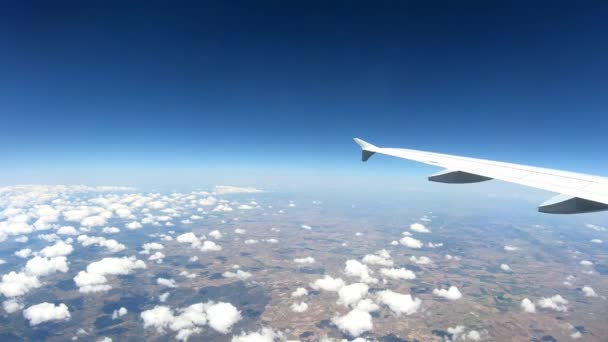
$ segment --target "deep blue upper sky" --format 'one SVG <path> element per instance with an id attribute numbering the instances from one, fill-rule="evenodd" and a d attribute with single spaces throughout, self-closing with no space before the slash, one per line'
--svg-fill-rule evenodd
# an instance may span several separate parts
<path id="1" fill-rule="evenodd" d="M 41 2 L 17 1 L 4 3 L 0 9 L 0 150 L 2 157 L 2 183 L 51 181 L 92 181 L 101 168 L 119 180 L 123 170 L 183 168 L 200 171 L 228 169 L 240 171 L 306 169 L 339 173 L 360 168 L 358 151 L 351 138 L 357 135 L 380 146 L 401 146 L 608 175 L 606 144 L 608 140 L 608 4 L 604 1 L 567 2 L 553 1 L 451 1 L 389 2 L 367 1 L 303 2 L 275 1 L 206 1 L 168 6 L 151 1 L 120 3 L 105 1 Z M 387 168 L 400 167 L 387 161 Z"/>

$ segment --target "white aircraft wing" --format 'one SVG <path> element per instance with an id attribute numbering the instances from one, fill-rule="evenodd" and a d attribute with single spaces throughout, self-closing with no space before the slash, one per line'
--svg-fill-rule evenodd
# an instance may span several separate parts
<path id="1" fill-rule="evenodd" d="M 375 146 L 355 137 L 355 141 L 362 149 L 362 160 L 367 161 L 373 154 L 377 153 L 420 162 L 446 169 L 428 177 L 430 181 L 455 184 L 473 183 L 495 179 L 541 189 L 560 194 L 543 203 L 538 208 L 540 212 L 569 214 L 574 213 L 582 213 L 608 210 L 608 178 L 590 175 L 530 166 L 473 158 L 407 149 L 395 148 L 383 148 Z"/>

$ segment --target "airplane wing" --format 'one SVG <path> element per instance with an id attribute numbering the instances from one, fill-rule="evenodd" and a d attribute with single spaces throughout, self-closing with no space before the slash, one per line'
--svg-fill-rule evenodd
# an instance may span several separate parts
<path id="1" fill-rule="evenodd" d="M 373 154 L 377 153 L 416 161 L 443 168 L 445 169 L 427 178 L 431 181 L 454 184 L 475 183 L 495 179 L 550 191 L 559 194 L 540 205 L 538 211 L 545 213 L 557 213 L 561 214 L 584 213 L 608 210 L 608 178 L 590 175 L 530 166 L 480 159 L 400 148 L 381 148 L 354 137 L 355 142 L 362 148 L 362 161 L 367 161 Z"/>

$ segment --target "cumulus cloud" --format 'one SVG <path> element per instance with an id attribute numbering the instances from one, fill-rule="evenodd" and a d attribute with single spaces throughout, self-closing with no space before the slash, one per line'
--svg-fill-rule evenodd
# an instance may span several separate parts
<path id="1" fill-rule="evenodd" d="M 311 264 L 315 262 L 315 259 L 312 257 L 308 256 L 308 257 L 299 258 L 295 258 L 293 261 L 296 263 L 301 264 Z"/>
<path id="2" fill-rule="evenodd" d="M 112 315 L 112 319 L 117 319 L 127 314 L 128 312 L 128 310 L 124 307 L 122 307 L 117 310 L 114 310 Z"/>
<path id="3" fill-rule="evenodd" d="M 221 239 L 223 235 L 222 234 L 219 230 L 214 230 L 210 232 L 209 235 L 210 236 L 215 239 Z"/>
<path id="4" fill-rule="evenodd" d="M 413 271 L 405 269 L 406 268 L 383 268 L 379 271 L 384 277 L 392 279 L 398 279 L 407 280 L 414 279 L 417 277 L 416 276 Z"/>
<path id="5" fill-rule="evenodd" d="M 246 230 L 245 229 L 237 228 L 233 231 L 237 234 L 245 234 L 246 232 Z"/>
<path id="6" fill-rule="evenodd" d="M 175 280 L 171 278 L 172 279 L 169 279 L 160 277 L 158 278 L 157 279 L 157 284 L 160 285 L 172 288 L 174 288 L 178 287 Z"/>
<path id="7" fill-rule="evenodd" d="M 600 244 L 604 242 L 600 239 L 594 239 L 590 240 L 591 243 Z"/>
<path id="8" fill-rule="evenodd" d="M 305 312 L 308 308 L 308 304 L 304 302 L 299 302 L 301 303 L 293 303 L 290 307 L 290 308 L 293 312 L 300 313 Z"/>
<path id="9" fill-rule="evenodd" d="M 516 251 L 520 249 L 519 247 L 510 245 L 505 245 L 504 248 L 505 251 Z"/>
<path id="10" fill-rule="evenodd" d="M 567 310 L 567 306 L 569 302 L 560 295 L 553 295 L 555 296 L 542 298 L 536 302 L 542 308 L 556 310 L 554 311 L 566 312 Z"/>
<path id="11" fill-rule="evenodd" d="M 3 275 L 0 284 L 0 291 L 5 297 L 10 298 L 22 296 L 29 292 L 32 289 L 42 286 L 39 280 L 36 276 L 28 274 L 24 272 L 20 272 L 18 273 L 13 271 Z"/>
<path id="12" fill-rule="evenodd" d="M 133 257 L 129 257 L 115 258 L 112 257 L 99 260 L 88 265 L 85 271 L 81 271 L 74 277 L 74 281 L 79 288 L 79 292 L 86 293 L 97 292 L 110 290 L 111 286 L 109 285 L 106 276 L 111 275 L 124 275 L 132 273 L 135 269 L 145 269 L 146 267 L 144 262 Z"/>
<path id="13" fill-rule="evenodd" d="M 300 297 L 308 295 L 308 291 L 307 289 L 302 287 L 298 287 L 296 290 L 291 293 L 291 296 L 294 297 Z"/>
<path id="14" fill-rule="evenodd" d="M 18 256 L 16 257 L 24 258 L 24 259 L 29 257 L 32 253 L 32 251 L 30 248 L 26 248 L 15 252 L 14 255 Z"/>
<path id="15" fill-rule="evenodd" d="M 190 243 L 192 247 L 196 247 L 200 246 L 201 243 L 199 239 L 194 233 L 190 232 L 189 233 L 185 233 L 178 236 L 177 235 L 176 241 L 180 243 Z"/>
<path id="16" fill-rule="evenodd" d="M 131 221 L 133 222 L 128 223 L 125 225 L 127 229 L 134 230 L 142 228 L 142 224 L 136 221 Z"/>
<path id="17" fill-rule="evenodd" d="M 406 236 L 399 240 L 399 241 L 401 244 L 407 247 L 411 248 L 418 249 L 423 247 L 423 243 L 420 241 L 416 239 L 409 236 Z"/>
<path id="18" fill-rule="evenodd" d="M 420 233 L 431 233 L 429 232 L 431 231 L 422 224 L 418 223 L 414 223 L 410 225 L 410 229 L 413 231 Z"/>
<path id="19" fill-rule="evenodd" d="M 336 292 L 345 285 L 344 281 L 340 278 L 334 278 L 326 274 L 323 278 L 317 280 L 309 285 L 315 290 L 319 290 L 319 289 L 332 292 Z"/>
<path id="20" fill-rule="evenodd" d="M 93 227 L 102 226 L 106 224 L 107 222 L 107 214 L 105 215 L 98 215 L 90 216 L 85 218 L 80 221 L 80 225 L 84 227 Z"/>
<path id="21" fill-rule="evenodd" d="M 417 312 L 421 305 L 421 300 L 417 298 L 413 298 L 410 294 L 402 294 L 394 292 L 390 290 L 385 290 L 377 293 L 377 297 L 379 302 L 388 306 L 395 314 L 399 315 L 404 314 L 409 315 L 413 314 Z"/>
<path id="22" fill-rule="evenodd" d="M 108 234 L 116 234 L 120 232 L 120 229 L 116 227 L 104 227 L 102 230 L 103 233 Z"/>
<path id="23" fill-rule="evenodd" d="M 224 334 L 228 333 L 233 325 L 241 319 L 241 315 L 239 311 L 233 305 L 229 303 L 219 302 L 221 303 L 214 304 L 208 307 L 206 311 L 209 319 L 209 325 L 215 330 L 219 332 Z"/>
<path id="24" fill-rule="evenodd" d="M 88 247 L 86 246 L 96 245 L 104 248 L 108 250 L 109 252 L 114 253 L 122 251 L 126 249 L 126 246 L 113 239 L 107 239 L 103 237 L 98 237 L 85 235 L 81 235 L 77 237 L 77 241 L 83 246 Z"/>
<path id="25" fill-rule="evenodd" d="M 368 284 L 360 283 L 356 283 L 341 287 L 339 290 L 338 293 L 339 298 L 337 303 L 347 306 L 353 306 L 356 304 L 367 295 L 369 288 Z"/>
<path id="26" fill-rule="evenodd" d="M 302 227 L 301 228 L 306 230 L 310 230 L 313 228 L 309 225 L 304 224 L 300 226 Z"/>
<path id="27" fill-rule="evenodd" d="M 67 306 L 62 303 L 58 305 L 51 303 L 44 302 L 39 304 L 33 305 L 27 308 L 23 311 L 23 315 L 25 319 L 29 320 L 31 327 L 45 322 L 52 321 L 65 321 L 69 320 L 71 316 Z"/>
<path id="28" fill-rule="evenodd" d="M 584 286 L 582 289 L 583 294 L 588 297 L 595 297 L 599 296 L 597 294 L 592 287 L 588 286 Z"/>
<path id="29" fill-rule="evenodd" d="M 257 244 L 259 241 L 255 239 L 248 239 L 243 242 L 246 244 Z"/>
<path id="30" fill-rule="evenodd" d="M 417 264 L 424 265 L 428 265 L 432 263 L 432 260 L 429 258 L 425 256 L 415 257 L 417 256 L 411 256 L 409 260 Z"/>
<path id="31" fill-rule="evenodd" d="M 374 254 L 369 254 L 364 256 L 362 260 L 365 264 L 373 265 L 377 265 L 389 267 L 393 266 L 393 262 L 391 259 L 390 253 L 385 249 L 383 249 Z"/>
<path id="32" fill-rule="evenodd" d="M 510 266 L 506 264 L 501 264 L 500 267 L 501 270 L 506 272 L 510 272 L 511 270 Z"/>
<path id="33" fill-rule="evenodd" d="M 243 271 L 239 269 L 235 272 L 227 271 L 222 274 L 223 277 L 228 278 L 235 278 L 241 280 L 245 280 L 251 277 L 253 275 L 249 272 Z"/>
<path id="34" fill-rule="evenodd" d="M 451 300 L 456 300 L 462 298 L 462 294 L 456 286 L 450 286 L 447 290 L 445 289 L 437 289 L 437 288 L 433 290 L 433 294 L 446 299 Z"/>
<path id="35" fill-rule="evenodd" d="M 50 258 L 37 256 L 27 261 L 25 268 L 26 273 L 31 275 L 38 276 L 44 276 L 58 272 L 66 273 L 68 270 L 67 258 L 65 256 L 61 256 Z"/>
<path id="36" fill-rule="evenodd" d="M 72 226 L 62 226 L 57 230 L 57 234 L 64 235 L 77 235 L 79 234 L 77 230 Z"/>
<path id="37" fill-rule="evenodd" d="M 535 313 L 536 311 L 536 307 L 534 303 L 529 299 L 528 298 L 524 298 L 520 304 L 523 311 L 530 313 Z"/>
<path id="38" fill-rule="evenodd" d="M 271 342 L 280 341 L 284 340 L 283 333 L 277 332 L 270 328 L 264 327 L 260 331 L 256 332 L 246 333 L 244 332 L 239 335 L 233 336 L 231 342 Z"/>
<path id="39" fill-rule="evenodd" d="M 24 307 L 23 303 L 15 299 L 11 299 L 4 301 L 2 304 L 3 308 L 6 312 L 10 314 L 18 311 L 23 309 Z"/>
<path id="40" fill-rule="evenodd" d="M 71 254 L 73 251 L 73 246 L 62 241 L 58 241 L 58 242 L 51 246 L 48 246 L 42 249 L 40 252 L 41 255 L 49 258 L 59 256 L 65 256 Z"/>
<path id="41" fill-rule="evenodd" d="M 356 260 L 352 259 L 346 261 L 345 266 L 344 273 L 348 276 L 354 277 L 358 277 L 362 282 L 367 283 L 376 283 L 379 281 L 370 275 L 372 272 L 368 267 L 368 266 Z"/>
<path id="42" fill-rule="evenodd" d="M 142 245 L 142 247 L 143 251 L 139 253 L 144 254 L 149 254 L 151 250 L 160 250 L 164 249 L 164 246 L 162 244 L 154 242 L 150 243 L 146 243 Z"/>
<path id="43" fill-rule="evenodd" d="M 360 335 L 373 329 L 372 317 L 370 313 L 366 311 L 358 309 L 353 309 L 344 316 L 336 317 L 333 320 L 334 324 L 342 331 L 354 337 L 358 337 Z"/>
<path id="44" fill-rule="evenodd" d="M 593 264 L 594 263 L 588 260 L 582 260 L 581 262 L 580 260 L 580 265 L 587 266 L 592 266 Z"/>
<path id="45" fill-rule="evenodd" d="M 200 248 L 200 250 L 204 252 L 211 251 L 218 251 L 222 250 L 222 247 L 214 242 L 209 240 L 205 240 Z"/>

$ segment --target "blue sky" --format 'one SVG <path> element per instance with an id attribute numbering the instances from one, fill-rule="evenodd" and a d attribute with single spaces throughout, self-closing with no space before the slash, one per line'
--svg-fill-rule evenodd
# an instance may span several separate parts
<path id="1" fill-rule="evenodd" d="M 229 178 L 237 182 L 276 182 L 328 177 L 333 181 L 375 174 L 388 180 L 399 174 L 423 175 L 434 169 L 380 157 L 363 167 L 352 137 L 359 136 L 380 146 L 407 147 L 607 175 L 605 148 L 607 140 L 608 76 L 607 3 L 599 1 L 574 2 L 511 1 L 498 5 L 485 1 L 415 3 L 340 1 L 329 4 L 322 2 L 181 2 L 174 8 L 154 2 L 55 2 L 51 5 L 26 1 L 2 5 L 0 17 L 0 152 L 3 157 L 0 183 L 158 183 L 218 181 Z"/>

